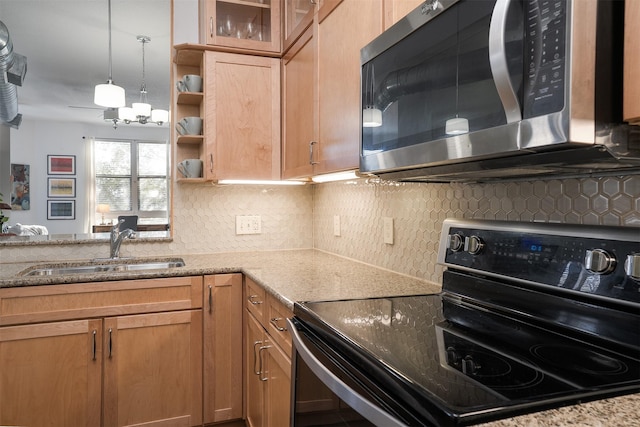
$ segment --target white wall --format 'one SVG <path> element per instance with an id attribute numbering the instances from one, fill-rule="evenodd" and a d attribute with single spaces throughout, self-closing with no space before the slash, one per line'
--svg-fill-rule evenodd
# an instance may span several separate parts
<path id="1" fill-rule="evenodd" d="M 89 232 L 84 226 L 88 215 L 87 208 L 88 203 L 87 192 L 88 187 L 86 161 L 89 144 L 88 137 L 157 140 L 168 140 L 169 132 L 167 127 L 126 125 L 122 125 L 115 129 L 110 126 L 100 123 L 96 125 L 64 122 L 37 121 L 24 118 L 20 129 L 11 129 L 11 164 L 30 164 L 30 209 L 22 211 L 16 210 L 11 211 L 10 224 L 34 224 L 46 226 L 50 234 L 61 234 Z M 47 180 L 47 155 L 76 155 L 76 176 L 65 176 L 76 179 L 76 211 L 74 220 L 47 220 Z"/>

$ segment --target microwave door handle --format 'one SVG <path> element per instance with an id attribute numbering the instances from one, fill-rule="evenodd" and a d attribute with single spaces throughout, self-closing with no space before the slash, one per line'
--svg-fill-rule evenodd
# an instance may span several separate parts
<path id="1" fill-rule="evenodd" d="M 505 38 L 507 18 L 507 13 L 512 0 L 497 0 L 494 9 L 490 23 L 489 32 L 489 61 L 492 74 L 506 115 L 507 123 L 518 122 L 522 120 L 521 107 L 510 79 L 506 55 L 506 42 Z"/>

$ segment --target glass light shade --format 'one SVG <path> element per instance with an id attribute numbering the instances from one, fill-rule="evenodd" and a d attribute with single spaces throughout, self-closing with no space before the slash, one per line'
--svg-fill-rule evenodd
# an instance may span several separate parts
<path id="1" fill-rule="evenodd" d="M 447 135 L 457 135 L 464 134 L 469 132 L 469 125 L 467 119 L 457 117 L 452 119 L 447 120 L 445 126 L 445 131 Z"/>
<path id="2" fill-rule="evenodd" d="M 118 117 L 120 120 L 131 121 L 135 121 L 136 119 L 136 115 L 134 112 L 133 108 L 127 107 L 122 107 L 118 109 Z"/>
<path id="3" fill-rule="evenodd" d="M 97 105 L 110 108 L 117 108 L 125 106 L 125 92 L 124 88 L 118 86 L 109 81 L 108 83 L 95 85 L 94 102 Z"/>
<path id="4" fill-rule="evenodd" d="M 167 110 L 157 109 L 153 109 L 151 112 L 151 121 L 157 123 L 167 123 L 169 120 L 169 113 Z"/>
<path id="5" fill-rule="evenodd" d="M 97 207 L 97 212 L 100 213 L 106 213 L 110 212 L 110 205 L 106 204 L 98 204 Z"/>
<path id="6" fill-rule="evenodd" d="M 133 103 L 132 105 L 135 116 L 139 116 L 148 117 L 151 115 L 151 105 L 147 103 Z"/>
<path id="7" fill-rule="evenodd" d="M 363 127 L 378 127 L 382 125 L 382 110 L 375 108 L 368 107 L 363 110 Z"/>

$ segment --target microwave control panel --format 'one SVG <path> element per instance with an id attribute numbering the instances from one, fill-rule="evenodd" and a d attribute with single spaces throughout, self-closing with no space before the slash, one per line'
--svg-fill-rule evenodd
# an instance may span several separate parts
<path id="1" fill-rule="evenodd" d="M 525 5 L 525 52 L 524 56 L 525 70 L 525 98 L 523 114 L 525 118 L 535 117 L 561 111 L 564 106 L 566 38 L 567 31 L 566 20 L 567 0 L 526 0 Z"/>

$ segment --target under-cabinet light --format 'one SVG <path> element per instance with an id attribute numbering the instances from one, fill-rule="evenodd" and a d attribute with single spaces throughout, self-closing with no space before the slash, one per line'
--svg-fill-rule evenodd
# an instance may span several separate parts
<path id="1" fill-rule="evenodd" d="M 288 181 L 280 180 L 282 181 L 260 180 L 245 180 L 229 179 L 224 180 L 219 180 L 217 184 L 228 185 L 280 185 L 284 186 L 291 185 L 303 185 L 307 183 L 304 181 Z"/>
<path id="2" fill-rule="evenodd" d="M 315 183 L 322 183 L 326 182 L 337 181 L 362 178 L 361 177 L 356 170 L 352 170 L 350 171 L 346 171 L 313 176 L 311 180 Z"/>

